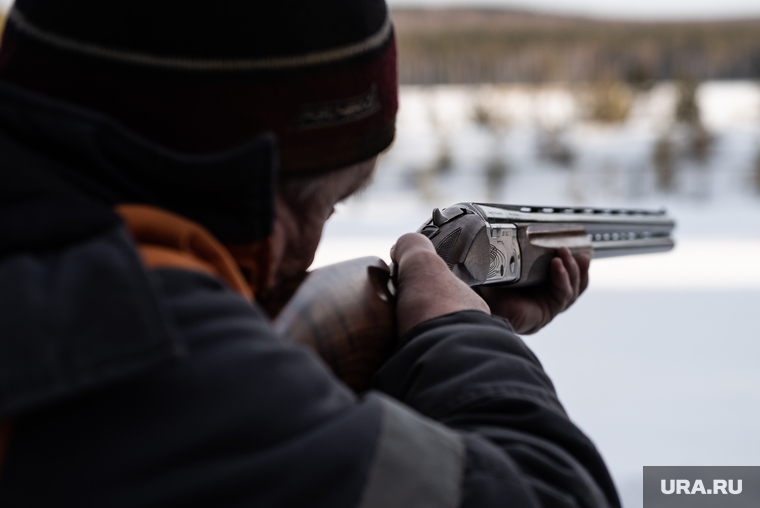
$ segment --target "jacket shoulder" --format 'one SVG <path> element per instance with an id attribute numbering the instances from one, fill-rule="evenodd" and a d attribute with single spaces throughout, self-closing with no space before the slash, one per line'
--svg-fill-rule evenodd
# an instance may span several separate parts
<path id="1" fill-rule="evenodd" d="M 145 271 L 126 231 L 120 226 L 84 240 L 54 249 L 16 251 L 0 260 L 0 329 L 4 332 L 0 345 L 0 420 L 140 372 L 162 361 L 182 354 L 184 346 L 165 301 L 159 278 L 154 274 Z"/>

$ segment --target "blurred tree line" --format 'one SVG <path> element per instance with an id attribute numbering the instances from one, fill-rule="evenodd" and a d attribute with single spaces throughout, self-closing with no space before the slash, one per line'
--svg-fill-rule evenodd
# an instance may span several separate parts
<path id="1" fill-rule="evenodd" d="M 618 80 L 637 85 L 664 79 L 690 78 L 699 81 L 709 79 L 752 79 L 760 77 L 760 19 L 727 21 L 671 22 L 637 22 L 602 20 L 500 10 L 444 9 L 440 10 L 394 9 L 392 13 L 398 38 L 400 82 L 404 84 L 477 83 Z"/>

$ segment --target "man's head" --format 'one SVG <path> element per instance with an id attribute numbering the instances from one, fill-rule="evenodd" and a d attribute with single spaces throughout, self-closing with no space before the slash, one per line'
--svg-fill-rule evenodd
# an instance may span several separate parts
<path id="1" fill-rule="evenodd" d="M 0 51 L 0 78 L 34 91 L 107 114 L 147 140 L 182 154 L 204 155 L 234 149 L 264 131 L 274 133 L 278 141 L 280 190 L 276 198 L 277 221 L 274 225 L 274 240 L 284 258 L 280 264 L 288 273 L 312 258 L 320 230 L 334 203 L 364 183 L 374 166 L 374 159 L 393 139 L 397 104 L 396 53 L 392 25 L 384 0 L 282 0 L 275 2 L 229 0 L 213 3 L 196 3 L 177 0 L 17 0 L 9 16 Z"/>
<path id="2" fill-rule="evenodd" d="M 273 231 L 273 258 L 277 260 L 273 269 L 270 285 L 276 286 L 300 276 L 311 264 L 320 239 L 324 224 L 334 211 L 334 206 L 368 184 L 376 164 L 376 156 L 365 161 L 321 175 L 313 176 L 286 176 L 280 180 L 275 202 L 276 216 Z"/>

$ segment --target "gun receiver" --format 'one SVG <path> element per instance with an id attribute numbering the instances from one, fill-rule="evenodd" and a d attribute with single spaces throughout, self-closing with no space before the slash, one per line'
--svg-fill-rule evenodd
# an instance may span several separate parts
<path id="1" fill-rule="evenodd" d="M 471 203 L 460 203 L 440 210 L 434 209 L 431 218 L 417 231 L 431 239 L 438 253 L 458 277 L 471 286 L 490 284 L 517 287 L 537 284 L 546 280 L 550 262 L 559 247 L 567 246 L 574 256 L 584 253 L 597 258 L 666 251 L 672 249 L 674 245 L 671 234 L 675 224 L 663 210 L 567 208 Z"/>

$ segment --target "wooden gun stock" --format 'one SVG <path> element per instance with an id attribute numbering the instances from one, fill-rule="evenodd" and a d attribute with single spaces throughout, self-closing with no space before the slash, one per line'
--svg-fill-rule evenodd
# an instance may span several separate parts
<path id="1" fill-rule="evenodd" d="M 371 376 L 389 356 L 395 344 L 396 331 L 395 310 L 395 299 L 389 287 L 390 271 L 386 263 L 378 257 L 364 257 L 327 266 L 310 272 L 274 321 L 274 327 L 280 336 L 310 347 L 329 365 L 337 377 L 358 393 L 366 390 Z"/>
<path id="2" fill-rule="evenodd" d="M 578 209 L 461 203 L 441 210 L 435 209 L 431 218 L 418 231 L 430 238 L 438 253 L 460 279 L 472 286 L 492 284 L 509 288 L 541 284 L 547 280 L 550 262 L 559 247 L 567 246 L 575 256 L 584 252 L 597 258 L 670 250 L 674 244 L 670 236 L 675 223 L 662 211 Z M 388 266 L 379 257 L 365 257 L 332 265 L 310 272 L 275 319 L 274 327 L 281 336 L 310 347 L 318 353 L 340 379 L 357 392 L 365 391 L 372 375 L 392 352 L 396 342 L 395 304 Z"/>

